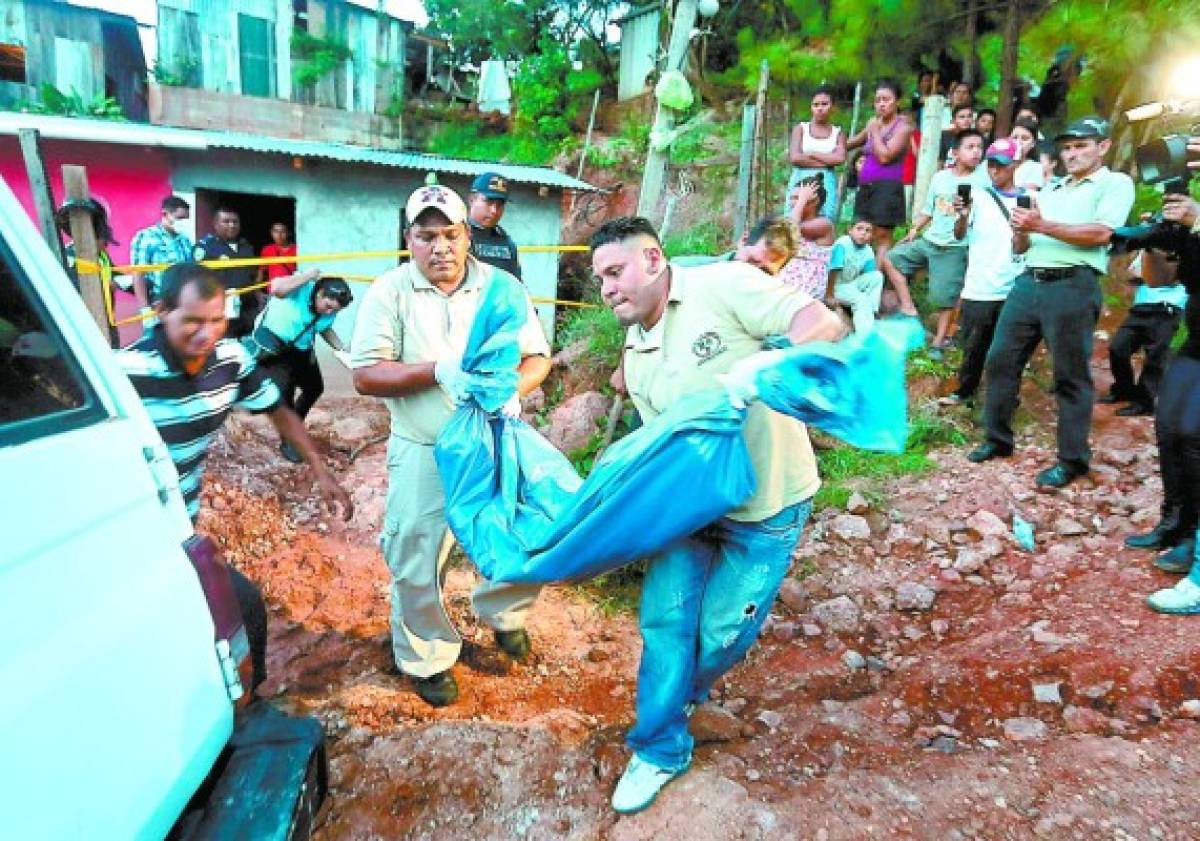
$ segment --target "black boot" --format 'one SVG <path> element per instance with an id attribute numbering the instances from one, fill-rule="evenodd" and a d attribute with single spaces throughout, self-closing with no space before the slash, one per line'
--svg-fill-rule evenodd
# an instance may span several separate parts
<path id="1" fill-rule="evenodd" d="M 1138 549 L 1163 549 L 1174 545 L 1184 538 L 1184 531 L 1182 527 L 1180 510 L 1176 507 L 1164 510 L 1158 525 L 1148 532 L 1141 534 L 1127 536 L 1124 542 L 1127 547 Z"/>

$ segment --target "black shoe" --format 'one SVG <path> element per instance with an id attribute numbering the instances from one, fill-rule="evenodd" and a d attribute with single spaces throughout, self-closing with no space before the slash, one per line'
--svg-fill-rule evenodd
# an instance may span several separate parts
<path id="1" fill-rule="evenodd" d="M 1138 403 L 1132 403 L 1119 409 L 1113 413 L 1117 416 L 1124 417 L 1145 416 L 1154 414 L 1153 407 Z"/>
<path id="2" fill-rule="evenodd" d="M 1152 563 L 1156 568 L 1165 572 L 1183 574 L 1189 573 L 1193 565 L 1195 550 L 1195 539 L 1186 539 L 1157 557 Z"/>
<path id="3" fill-rule="evenodd" d="M 1124 399 L 1112 392 L 1110 392 L 1097 399 L 1096 403 L 1105 404 L 1114 404 L 1119 402 L 1123 402 Z"/>
<path id="4" fill-rule="evenodd" d="M 528 658 L 532 651 L 532 647 L 530 637 L 524 628 L 511 631 L 494 631 L 495 638 L 498 646 L 503 651 L 514 661 L 523 662 Z"/>
<path id="5" fill-rule="evenodd" d="M 1124 540 L 1125 546 L 1135 549 L 1164 549 L 1174 544 L 1176 529 L 1170 524 L 1161 523 L 1150 531 L 1145 533 L 1127 536 Z"/>
<path id="6" fill-rule="evenodd" d="M 456 681 L 450 669 L 424 678 L 412 677 L 415 690 L 419 697 L 433 707 L 444 707 L 457 700 L 459 692 Z"/>
<path id="7" fill-rule="evenodd" d="M 988 441 L 983 443 L 970 453 L 968 455 L 968 460 L 974 463 L 982 463 L 998 457 L 1010 457 L 1013 452 L 1012 448 Z"/>
<path id="8" fill-rule="evenodd" d="M 1081 476 L 1086 474 L 1087 470 L 1078 470 L 1059 463 L 1038 473 L 1036 477 L 1036 484 L 1038 488 L 1060 489 L 1066 486 Z"/>
<path id="9" fill-rule="evenodd" d="M 285 440 L 281 442 L 280 451 L 284 458 L 288 461 L 295 464 L 301 464 L 304 460 L 301 455 L 290 442 Z"/>

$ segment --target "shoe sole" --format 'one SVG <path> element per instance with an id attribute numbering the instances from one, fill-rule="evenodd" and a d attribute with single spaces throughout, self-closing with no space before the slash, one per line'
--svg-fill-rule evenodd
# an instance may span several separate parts
<path id="1" fill-rule="evenodd" d="M 1190 572 L 1193 564 L 1181 565 L 1177 566 L 1173 565 L 1160 563 L 1156 561 L 1152 565 L 1157 569 L 1163 572 L 1173 574 L 1186 574 Z"/>
<path id="2" fill-rule="evenodd" d="M 1175 609 L 1156 606 L 1147 598 L 1147 605 L 1156 612 L 1168 615 L 1200 615 L 1200 605 L 1196 605 L 1188 608 Z"/>

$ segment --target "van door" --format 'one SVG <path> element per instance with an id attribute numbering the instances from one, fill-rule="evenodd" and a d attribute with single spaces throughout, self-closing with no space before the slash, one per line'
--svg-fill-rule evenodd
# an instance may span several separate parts
<path id="1" fill-rule="evenodd" d="M 199 582 L 181 546 L 190 531 L 166 451 L 79 298 L 5 186 L 0 182 L 0 603 L 5 643 L 0 649 L 0 716 L 4 742 L 0 754 L 0 808 L 6 838 L 162 838 L 211 768 L 232 731 L 232 709 L 213 646 L 213 624 Z"/>

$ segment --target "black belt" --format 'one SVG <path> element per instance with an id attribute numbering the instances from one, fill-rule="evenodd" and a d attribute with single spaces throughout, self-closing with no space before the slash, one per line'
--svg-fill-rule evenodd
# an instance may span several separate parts
<path id="1" fill-rule="evenodd" d="M 1165 303 L 1160 302 L 1156 303 L 1144 303 L 1131 306 L 1131 312 L 1139 314 L 1163 313 L 1173 317 L 1183 312 L 1180 307 Z"/>
<path id="2" fill-rule="evenodd" d="M 1082 271 L 1095 276 L 1095 269 L 1089 266 L 1073 266 L 1075 267 L 1051 268 L 1041 268 L 1031 267 L 1029 270 L 1036 282 L 1050 282 L 1070 278 L 1075 276 Z"/>

